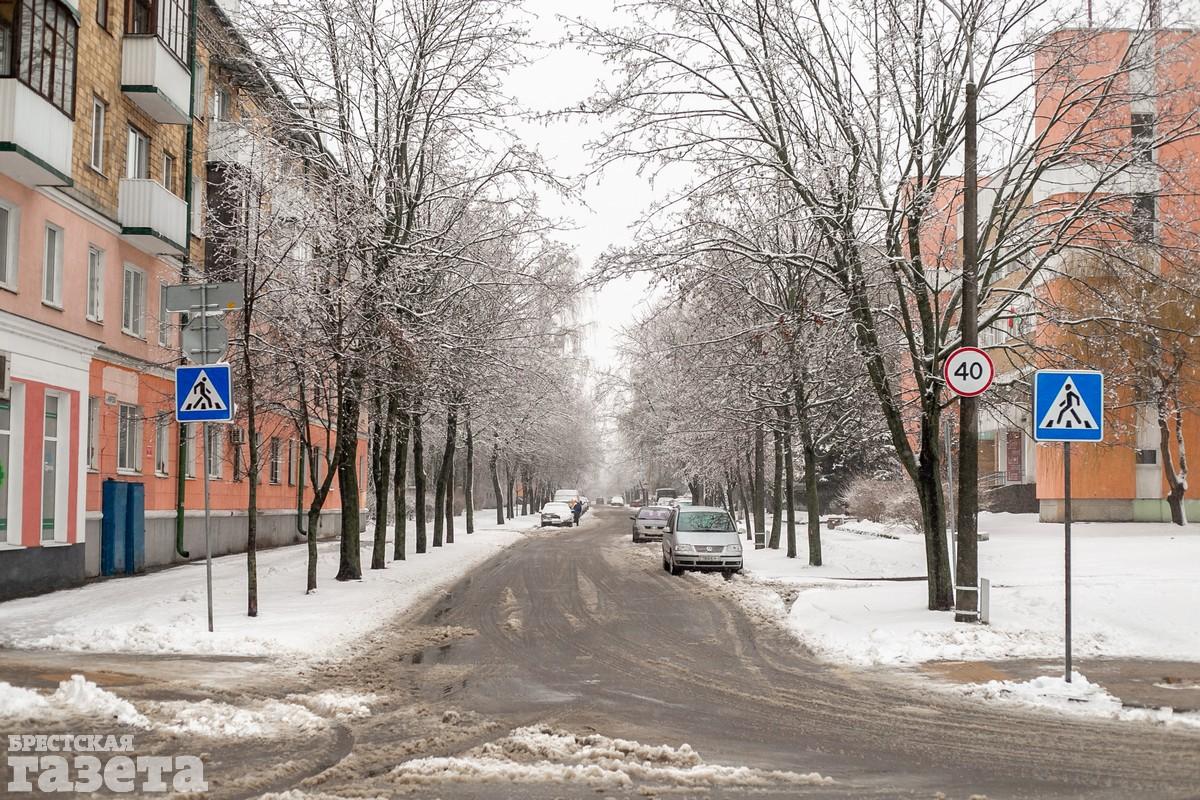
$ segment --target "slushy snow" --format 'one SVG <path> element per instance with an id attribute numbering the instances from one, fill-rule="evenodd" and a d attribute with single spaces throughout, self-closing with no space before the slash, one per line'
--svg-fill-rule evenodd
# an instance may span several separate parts
<path id="1" fill-rule="evenodd" d="M 107 720 L 143 729 L 152 727 L 150 721 L 129 702 L 106 690 L 78 673 L 60 683 L 56 690 L 48 695 L 0 682 L 0 719 L 25 720 L 78 716 Z"/>
<path id="2" fill-rule="evenodd" d="M 584 783 L 600 788 L 628 787 L 636 784 L 667 788 L 751 787 L 758 788 L 786 786 L 832 784 L 833 780 L 815 773 L 802 773 L 708 764 L 687 743 L 678 747 L 646 745 L 633 741 L 594 735 L 581 736 L 547 727 L 532 726 L 514 730 L 507 737 L 484 745 L 461 756 L 413 759 L 398 766 L 391 773 L 403 783 L 422 785 L 468 782 L 539 783 Z"/>
<path id="3" fill-rule="evenodd" d="M 1091 682 L 1078 672 L 1072 672 L 1072 681 L 1068 683 L 1062 676 L 1051 677 L 1043 676 L 1027 681 L 994 681 L 957 687 L 964 695 L 1017 706 L 1047 710 L 1076 715 L 1104 717 L 1119 720 L 1146 721 L 1187 727 L 1200 728 L 1200 713 L 1176 713 L 1170 707 L 1156 709 L 1130 708 L 1123 706 L 1122 702 L 1099 685 Z"/>

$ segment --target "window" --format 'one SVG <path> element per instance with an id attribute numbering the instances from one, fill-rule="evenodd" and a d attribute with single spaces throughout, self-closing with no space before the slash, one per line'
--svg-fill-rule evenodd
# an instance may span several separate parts
<path id="1" fill-rule="evenodd" d="M 170 342 L 171 321 L 170 314 L 167 310 L 167 284 L 160 282 L 159 303 L 158 344 L 163 347 L 169 346 Z"/>
<path id="2" fill-rule="evenodd" d="M 188 0 L 126 0 L 125 13 L 126 17 L 125 30 L 126 34 L 156 35 L 181 63 L 186 61 L 188 33 Z"/>
<path id="3" fill-rule="evenodd" d="M 287 451 L 287 482 L 290 487 L 296 485 L 297 469 L 297 449 L 295 440 L 289 439 Z"/>
<path id="4" fill-rule="evenodd" d="M 18 238 L 16 222 L 17 215 L 15 209 L 0 202 L 0 286 L 15 288 L 16 282 L 16 268 L 17 264 L 15 251 Z"/>
<path id="5" fill-rule="evenodd" d="M 75 113 L 75 79 L 78 24 L 71 10 L 60 0 L 8 0 L 0 3 L 0 77 L 15 77 L 72 119 Z"/>
<path id="6" fill-rule="evenodd" d="M 171 441 L 171 417 L 163 415 L 158 417 L 156 424 L 155 449 L 155 475 L 165 476 L 169 474 L 169 457 Z"/>
<path id="7" fill-rule="evenodd" d="M 104 252 L 95 246 L 90 246 L 88 252 L 88 271 L 87 282 L 86 311 L 85 315 L 87 319 L 96 322 L 102 322 L 103 317 L 104 263 Z"/>
<path id="8" fill-rule="evenodd" d="M 162 185 L 173 194 L 177 194 L 175 190 L 176 182 L 176 177 L 175 160 L 174 156 L 164 152 L 163 156 L 162 175 Z"/>
<path id="9" fill-rule="evenodd" d="M 140 471 L 141 467 L 140 457 L 142 444 L 142 415 L 140 407 L 122 403 L 118 405 L 118 434 L 117 449 L 118 471 Z"/>
<path id="10" fill-rule="evenodd" d="M 13 414 L 11 404 L 9 400 L 0 399 L 0 469 L 7 475 L 12 473 L 11 445 L 13 424 Z M 0 544 L 8 542 L 9 534 L 9 494 L 14 481 L 6 480 L 0 487 Z M 20 531 L 15 531 L 18 539 Z"/>
<path id="11" fill-rule="evenodd" d="M 128 130 L 127 159 L 126 179 L 149 179 L 149 161 L 150 141 L 148 136 L 135 127 L 130 126 Z"/>
<path id="12" fill-rule="evenodd" d="M 1151 448 L 1147 449 L 1135 449 L 1135 463 L 1139 465 L 1153 465 L 1157 464 L 1157 457 L 1158 453 L 1157 449 Z"/>
<path id="13" fill-rule="evenodd" d="M 186 478 L 196 478 L 195 465 L 196 460 L 195 455 L 195 424 L 188 424 L 183 426 L 184 444 L 184 474 Z"/>
<path id="14" fill-rule="evenodd" d="M 273 484 L 279 484 L 281 472 L 281 440 L 276 437 L 272 437 L 270 441 L 270 448 L 269 481 Z"/>
<path id="15" fill-rule="evenodd" d="M 1155 237 L 1156 209 L 1156 196 L 1151 193 L 1136 193 L 1133 198 L 1133 212 L 1131 220 L 1132 235 L 1134 243 L 1145 244 L 1153 243 Z"/>
<path id="16" fill-rule="evenodd" d="M 91 144 L 90 165 L 96 172 L 103 173 L 104 165 L 105 123 L 106 113 L 106 104 L 97 97 L 93 97 L 93 115 L 91 133 L 92 140 Z M 103 4 L 104 0 L 99 0 Z"/>
<path id="17" fill-rule="evenodd" d="M 97 0 L 96 13 L 96 20 L 100 27 L 107 30 L 109 25 L 109 11 L 108 0 Z"/>
<path id="18" fill-rule="evenodd" d="M 87 468 L 94 471 L 99 469 L 99 447 L 101 412 L 101 405 L 100 398 L 91 395 L 88 399 L 87 440 Z"/>
<path id="19" fill-rule="evenodd" d="M 145 291 L 145 275 L 143 271 L 130 265 L 125 265 L 124 272 L 122 308 L 122 329 L 125 333 L 139 337 L 144 337 Z"/>
<path id="20" fill-rule="evenodd" d="M 1132 113 L 1131 118 L 1131 141 L 1133 153 L 1133 160 L 1137 162 L 1149 162 L 1153 160 L 1155 129 L 1154 113 Z"/>
<path id="21" fill-rule="evenodd" d="M 59 414 L 59 396 L 48 392 L 45 396 L 44 417 L 41 522 L 41 541 L 54 541 L 57 527 L 60 464 L 59 453 L 60 427 Z"/>
<path id="22" fill-rule="evenodd" d="M 223 429 L 216 425 L 209 425 L 208 430 L 208 438 L 206 452 L 206 465 L 207 475 L 211 478 L 220 479 L 222 475 L 222 464 L 224 456 L 223 449 Z"/>
<path id="23" fill-rule="evenodd" d="M 228 87 L 222 86 L 218 86 L 213 89 L 212 112 L 212 118 L 218 120 L 225 121 L 229 121 L 231 118 L 233 103 L 232 93 Z"/>
<path id="24" fill-rule="evenodd" d="M 63 231 L 56 226 L 47 224 L 45 231 L 45 241 L 43 265 L 43 286 L 42 301 L 46 304 L 62 308 Z"/>

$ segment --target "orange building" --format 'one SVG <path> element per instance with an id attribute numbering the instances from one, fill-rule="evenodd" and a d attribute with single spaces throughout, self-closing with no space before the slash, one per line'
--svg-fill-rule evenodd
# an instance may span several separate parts
<path id="1" fill-rule="evenodd" d="M 179 362 L 179 320 L 162 309 L 165 286 L 181 282 L 188 261 L 193 281 L 206 262 L 204 186 L 239 157 L 225 134 L 242 109 L 254 109 L 254 92 L 270 91 L 270 84 L 243 82 L 212 52 L 245 47 L 227 13 L 212 0 L 201 0 L 195 60 L 189 49 L 189 0 L 0 0 L 0 599 L 71 585 L 99 574 L 103 483 L 110 479 L 140 483 L 145 487 L 145 565 L 182 561 L 174 543 L 179 475 L 183 470 L 185 548 L 194 558 L 203 553 L 201 469 L 209 474 L 216 519 L 215 553 L 245 549 L 247 488 L 244 427 L 212 426 L 212 457 L 202 465 L 196 426 L 183 437 L 173 418 L 173 366 Z M 265 415 L 259 426 L 264 464 L 259 480 L 259 540 L 264 546 L 295 541 L 300 526 L 296 508 L 309 502 L 295 429 L 289 421 Z M 194 132 L 192 192 L 185 191 L 188 124 Z M 339 506 L 336 490 L 329 497 L 323 528 L 335 530 Z"/>

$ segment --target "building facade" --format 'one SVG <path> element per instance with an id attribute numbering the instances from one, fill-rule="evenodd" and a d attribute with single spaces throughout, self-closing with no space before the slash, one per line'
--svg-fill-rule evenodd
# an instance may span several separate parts
<path id="1" fill-rule="evenodd" d="M 177 506 L 184 506 L 184 549 L 194 557 L 203 553 L 201 469 L 209 474 L 216 520 L 215 553 L 245 549 L 247 485 L 244 426 L 214 426 L 208 463 L 200 463 L 199 428 L 173 422 L 173 367 L 179 363 L 179 320 L 164 311 L 165 286 L 202 277 L 206 267 L 205 190 L 209 172 L 224 169 L 232 149 L 219 138 L 241 95 L 271 90 L 268 83 L 243 83 L 210 54 L 243 46 L 226 11 L 207 0 L 196 9 L 199 30 L 193 58 L 189 29 L 193 13 L 186 0 L 79 0 L 0 0 L 0 372 L 0 599 L 72 585 L 99 574 L 104 481 L 140 482 L 145 490 L 145 565 L 152 566 L 183 560 L 176 547 Z M 259 477 L 259 541 L 267 545 L 294 541 L 300 528 L 296 508 L 308 502 L 294 425 L 267 415 L 259 427 L 264 464 Z M 336 529 L 338 501 L 331 492 L 323 528 Z M 191 129 L 191 191 L 187 185 L 189 124 Z"/>

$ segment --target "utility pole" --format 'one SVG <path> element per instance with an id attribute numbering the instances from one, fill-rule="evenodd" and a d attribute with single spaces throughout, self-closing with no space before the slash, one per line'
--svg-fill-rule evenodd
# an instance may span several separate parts
<path id="1" fill-rule="evenodd" d="M 958 488 L 955 585 L 957 622 L 978 622 L 978 538 L 977 525 L 978 503 L 978 400 L 974 397 L 960 397 Z M 960 332 L 962 347 L 978 347 L 978 188 L 977 165 L 977 92 L 973 64 L 973 8 L 968 7 L 958 21 L 967 28 L 966 52 L 968 75 L 965 90 L 963 216 L 963 246 Z"/>

